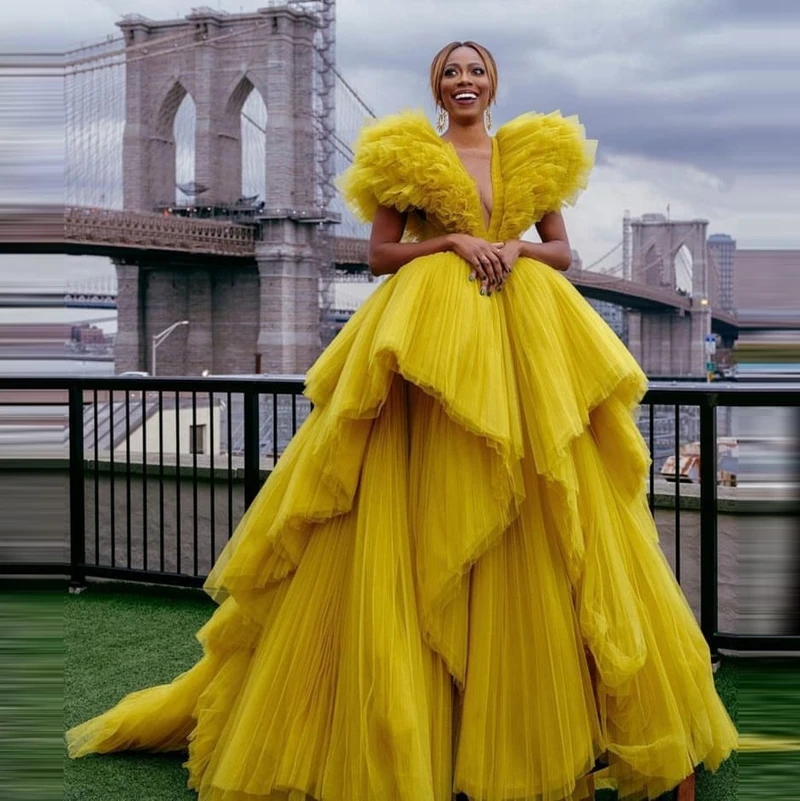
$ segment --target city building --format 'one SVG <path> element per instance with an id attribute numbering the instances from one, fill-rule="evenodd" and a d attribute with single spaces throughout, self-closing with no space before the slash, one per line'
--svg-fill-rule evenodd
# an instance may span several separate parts
<path id="1" fill-rule="evenodd" d="M 587 299 L 589 303 L 624 343 L 627 339 L 626 334 L 626 316 L 624 308 L 615 304 L 609 302 L 592 299 Z"/>
<path id="2" fill-rule="evenodd" d="M 712 275 L 715 277 L 718 289 L 717 302 L 722 309 L 733 312 L 736 308 L 735 275 L 737 249 L 735 240 L 727 234 L 713 234 L 708 238 L 707 242 L 711 265 Z"/>
<path id="3" fill-rule="evenodd" d="M 107 458 L 112 448 L 117 459 L 125 459 L 128 453 L 169 456 L 184 455 L 221 455 L 224 432 L 221 410 L 225 402 L 216 396 L 210 403 L 209 397 L 202 395 L 195 397 L 181 395 L 178 399 L 168 394 L 159 399 L 157 393 L 151 392 L 143 399 L 144 392 L 134 391 L 127 397 L 120 391 L 113 402 L 102 402 L 84 408 L 84 451 L 96 458 Z"/>
<path id="4" fill-rule="evenodd" d="M 798 315 L 800 292 L 800 250 L 772 250 L 738 249 L 735 256 L 736 266 L 735 306 L 739 314 L 746 316 L 755 315 L 761 317 L 773 315 L 781 317 Z"/>
<path id="5" fill-rule="evenodd" d="M 85 345 L 105 345 L 108 340 L 104 331 L 98 327 L 93 325 L 84 324 L 82 325 L 76 325 L 72 327 L 71 336 L 72 341 Z"/>

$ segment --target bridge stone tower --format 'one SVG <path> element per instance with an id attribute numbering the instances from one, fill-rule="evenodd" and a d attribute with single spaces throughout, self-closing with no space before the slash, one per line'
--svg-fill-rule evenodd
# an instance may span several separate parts
<path id="1" fill-rule="evenodd" d="M 129 14 L 119 25 L 126 42 L 126 115 L 123 142 L 123 202 L 126 210 L 152 213 L 174 204 L 176 149 L 172 126 L 181 101 L 188 93 L 195 102 L 195 183 L 207 187 L 198 202 L 207 207 L 231 207 L 242 194 L 241 112 L 251 92 L 260 92 L 267 110 L 264 208 L 259 218 L 255 260 L 236 260 L 182 253 L 177 242 L 175 257 L 136 255 L 117 261 L 118 303 L 117 371 L 150 368 L 150 337 L 179 319 L 188 319 L 189 325 L 176 331 L 158 352 L 158 374 L 238 373 L 245 372 L 303 373 L 320 351 L 318 224 L 321 214 L 317 200 L 314 117 L 314 35 L 318 22 L 312 14 L 286 7 L 270 7 L 251 14 L 230 14 L 201 7 L 183 19 L 157 22 Z"/>
<path id="2" fill-rule="evenodd" d="M 631 221 L 631 243 L 630 274 L 624 277 L 646 285 L 670 290 L 689 297 L 691 306 L 689 311 L 628 311 L 629 348 L 648 375 L 677 376 L 705 376 L 705 336 L 711 332 L 711 311 L 714 298 L 714 282 L 710 281 L 706 246 L 707 220 L 673 221 L 660 214 L 649 214 Z"/>

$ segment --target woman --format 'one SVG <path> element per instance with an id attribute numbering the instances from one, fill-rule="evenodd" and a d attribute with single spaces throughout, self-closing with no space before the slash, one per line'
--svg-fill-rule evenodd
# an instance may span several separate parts
<path id="1" fill-rule="evenodd" d="M 649 457 L 630 414 L 645 390 L 646 379 L 625 348 L 559 272 L 570 264 L 570 247 L 559 209 L 585 185 L 594 153 L 575 118 L 524 114 L 489 137 L 483 123 L 498 86 L 494 59 L 477 43 L 451 43 L 436 56 L 431 84 L 440 109 L 441 139 L 421 113 L 404 113 L 367 126 L 340 187 L 356 211 L 373 222 L 369 261 L 375 274 L 395 274 L 365 303 L 308 373 L 306 389 L 315 409 L 293 440 L 213 569 L 205 588 L 221 605 L 198 636 L 206 654 L 174 683 L 128 695 L 116 708 L 68 732 L 71 755 L 129 749 L 189 749 L 189 782 L 203 800 L 444 801 L 456 793 L 491 801 L 555 801 L 591 797 L 595 767 L 623 799 L 653 798 L 683 781 L 701 761 L 715 770 L 736 745 L 736 732 L 713 687 L 709 650 L 661 552 L 642 489 Z M 535 222 L 543 243 L 518 239 Z"/>

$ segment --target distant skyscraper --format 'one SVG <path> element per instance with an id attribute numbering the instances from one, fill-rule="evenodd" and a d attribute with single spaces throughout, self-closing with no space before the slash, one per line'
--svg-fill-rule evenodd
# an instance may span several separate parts
<path id="1" fill-rule="evenodd" d="M 724 310 L 732 311 L 736 309 L 735 294 L 735 275 L 736 241 L 730 236 L 726 234 L 714 234 L 707 239 L 708 247 L 718 274 L 719 291 L 718 304 Z"/>
<path id="2" fill-rule="evenodd" d="M 588 302 L 623 342 L 627 342 L 625 310 L 621 306 L 605 301 L 587 298 Z"/>

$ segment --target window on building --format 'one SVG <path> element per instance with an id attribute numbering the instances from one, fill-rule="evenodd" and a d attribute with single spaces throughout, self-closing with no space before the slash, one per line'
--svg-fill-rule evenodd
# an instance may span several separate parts
<path id="1" fill-rule="evenodd" d="M 190 453 L 202 454 L 206 453 L 206 425 L 204 424 L 194 426 L 190 425 L 190 436 L 189 441 Z"/>

